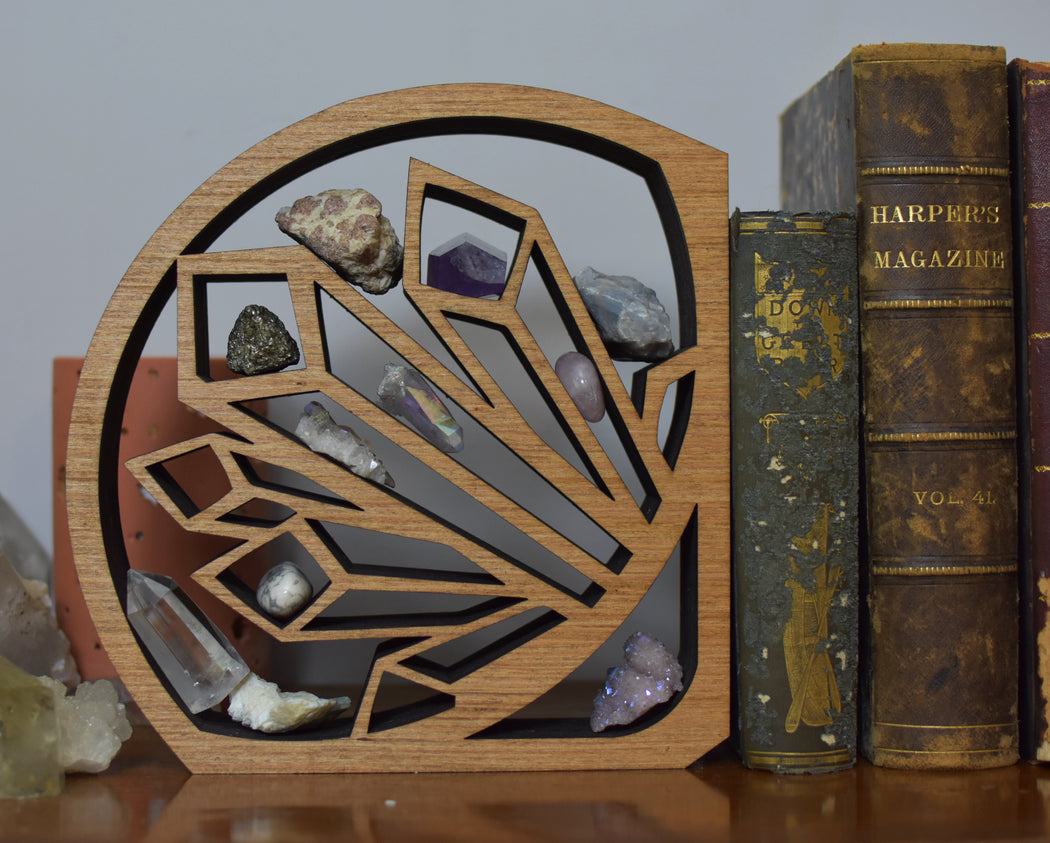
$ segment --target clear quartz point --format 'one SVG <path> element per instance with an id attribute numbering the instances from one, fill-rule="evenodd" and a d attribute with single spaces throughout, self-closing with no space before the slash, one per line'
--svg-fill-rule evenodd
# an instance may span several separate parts
<path id="1" fill-rule="evenodd" d="M 191 611 L 188 600 L 174 580 L 166 576 L 130 569 L 127 581 L 127 615 L 129 621 L 176 692 L 192 713 L 200 713 L 226 698 L 249 673 L 247 665 L 223 634 L 210 622 Z"/>

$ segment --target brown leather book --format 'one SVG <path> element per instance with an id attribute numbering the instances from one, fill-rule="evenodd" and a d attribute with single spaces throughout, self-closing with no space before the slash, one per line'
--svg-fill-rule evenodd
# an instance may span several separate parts
<path id="1" fill-rule="evenodd" d="M 782 773 L 818 773 L 850 768 L 855 761 L 857 740 L 859 411 L 856 224 L 851 214 L 736 213 L 730 219 L 730 266 L 733 566 L 739 752 L 746 767 Z"/>
<path id="2" fill-rule="evenodd" d="M 1005 52 L 1002 48 L 959 45 L 892 44 L 860 47 L 781 116 L 782 200 L 788 210 L 822 207 L 856 210 L 858 217 L 868 606 L 861 685 L 861 750 L 874 764 L 906 768 L 971 768 L 1007 765 L 1017 761 L 1017 485 L 1014 332 Z"/>
<path id="3" fill-rule="evenodd" d="M 1050 597 L 1050 504 L 1050 63 L 1035 63 L 1017 59 L 1008 68 L 1011 135 L 1011 169 L 1013 184 L 1014 252 L 1017 304 L 1020 458 L 1019 493 L 1022 627 L 1021 631 L 1021 753 L 1026 759 L 1050 761 L 1050 698 L 1050 632 L 1046 602 Z"/>

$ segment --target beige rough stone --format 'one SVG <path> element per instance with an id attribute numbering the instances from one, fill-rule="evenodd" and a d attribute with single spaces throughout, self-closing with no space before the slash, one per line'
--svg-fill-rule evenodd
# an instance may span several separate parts
<path id="1" fill-rule="evenodd" d="M 403 248 L 390 222 L 382 213 L 381 203 L 368 191 L 361 189 L 332 189 L 296 200 L 292 206 L 281 208 L 275 218 L 281 230 L 314 252 L 350 283 L 361 287 L 367 292 L 377 294 L 385 293 L 401 279 L 403 270 Z"/>
<path id="2" fill-rule="evenodd" d="M 281 733 L 291 731 L 306 724 L 330 719 L 349 708 L 352 702 L 346 696 L 327 700 L 308 692 L 284 692 L 274 683 L 269 682 L 252 673 L 230 695 L 228 714 L 235 721 L 256 730 L 271 733 Z"/>

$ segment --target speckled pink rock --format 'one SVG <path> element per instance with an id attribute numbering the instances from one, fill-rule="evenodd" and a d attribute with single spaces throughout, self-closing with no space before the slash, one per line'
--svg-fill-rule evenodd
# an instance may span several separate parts
<path id="1" fill-rule="evenodd" d="M 403 248 L 390 222 L 382 213 L 381 203 L 368 191 L 361 189 L 332 189 L 299 199 L 292 206 L 279 209 L 275 218 L 280 229 L 315 253 L 349 282 L 370 293 L 381 294 L 394 287 L 403 275 Z"/>

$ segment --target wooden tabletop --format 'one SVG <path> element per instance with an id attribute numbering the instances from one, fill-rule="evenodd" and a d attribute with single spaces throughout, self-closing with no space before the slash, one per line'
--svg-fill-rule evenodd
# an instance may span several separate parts
<path id="1" fill-rule="evenodd" d="M 781 776 L 744 770 L 730 750 L 721 747 L 688 770 L 557 773 L 191 776 L 149 727 L 139 725 L 107 773 L 70 776 L 60 797 L 0 801 L 0 839 L 26 841 L 228 841 L 296 843 L 303 841 L 523 841 L 872 840 L 1017 840 L 1050 838 L 1050 767 L 1022 764 L 1003 769 L 954 773 L 905 772 L 875 768 L 863 761 L 849 772 L 816 776 Z"/>

